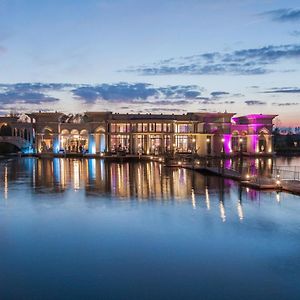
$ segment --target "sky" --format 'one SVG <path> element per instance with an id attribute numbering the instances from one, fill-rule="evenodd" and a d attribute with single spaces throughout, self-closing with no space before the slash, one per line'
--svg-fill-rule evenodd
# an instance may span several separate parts
<path id="1" fill-rule="evenodd" d="M 278 114 L 277 125 L 300 126 L 300 1 L 252 0 L 150 0 L 0 0 L 0 115 L 11 112 L 50 111 L 56 110 L 68 113 L 80 113 L 86 111 L 138 112 L 145 113 L 232 112 L 241 115 L 251 113 Z"/>

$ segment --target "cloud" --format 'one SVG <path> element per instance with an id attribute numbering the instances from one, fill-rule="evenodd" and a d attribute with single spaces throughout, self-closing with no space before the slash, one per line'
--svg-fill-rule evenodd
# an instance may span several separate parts
<path id="1" fill-rule="evenodd" d="M 272 105 L 279 106 L 295 106 L 299 105 L 299 103 L 293 102 L 288 102 L 284 103 L 272 103 Z"/>
<path id="2" fill-rule="evenodd" d="M 292 37 L 293 36 L 297 36 L 296 37 L 300 36 L 300 30 L 295 30 L 291 32 Z"/>
<path id="3" fill-rule="evenodd" d="M 281 88 L 273 88 L 263 92 L 264 93 L 268 94 L 269 93 L 283 93 L 296 94 L 300 93 L 300 88 L 290 87 L 283 87 Z"/>
<path id="4" fill-rule="evenodd" d="M 50 86 L 47 84 L 44 85 L 46 86 L 42 88 L 43 84 L 38 84 L 20 83 L 18 84 L 0 84 L 0 102 L 2 105 L 6 105 L 19 103 L 28 104 L 36 104 L 51 103 L 59 101 L 59 99 L 48 95 L 42 91 L 45 90 Z"/>
<path id="5" fill-rule="evenodd" d="M 197 99 L 201 94 L 201 90 L 198 86 L 190 85 L 181 85 L 161 87 L 154 87 L 153 85 L 146 83 L 130 83 L 120 82 L 122 83 L 110 84 L 89 85 L 79 86 L 72 90 L 73 95 L 78 99 L 82 100 L 87 103 L 94 103 L 99 100 L 103 100 L 113 102 L 146 103 L 149 99 L 154 100 L 163 105 L 175 103 L 169 100 L 177 100 L 179 99 L 184 100 L 190 100 Z M 161 102 L 166 100 L 165 99 L 171 102 Z M 177 103 L 180 104 L 184 104 L 187 102 Z"/>
<path id="6" fill-rule="evenodd" d="M 210 95 L 214 97 L 222 96 L 226 95 L 230 95 L 229 94 L 228 92 L 220 91 L 213 91 L 215 92 L 211 92 Z"/>
<path id="7" fill-rule="evenodd" d="M 158 108 L 165 109 L 178 108 L 182 109 L 187 105 L 214 105 L 225 104 L 229 105 L 234 103 L 232 98 L 240 95 L 218 90 L 212 92 L 207 95 L 202 95 L 204 89 L 196 85 L 179 85 L 157 86 L 147 83 L 133 83 L 122 82 L 109 84 L 107 83 L 93 85 L 85 84 L 51 83 L 30 83 L 0 84 L 0 103 L 6 110 L 18 104 L 18 108 L 28 109 L 28 105 L 40 105 L 41 107 L 46 103 L 55 104 L 67 94 L 75 101 L 81 101 L 87 105 L 101 104 L 108 107 L 115 104 L 121 104 L 122 109 L 133 107 L 143 107 L 143 109 Z M 64 94 L 59 93 L 63 90 Z"/>
<path id="8" fill-rule="evenodd" d="M 273 72 L 273 70 L 268 67 L 279 62 L 284 59 L 299 59 L 300 55 L 300 45 L 296 44 L 274 46 L 272 45 L 266 47 L 245 49 L 222 53 L 220 52 L 206 53 L 183 57 L 167 59 L 155 63 L 151 65 L 143 65 L 135 67 L 131 67 L 122 71 L 136 73 L 142 75 L 174 75 L 178 74 L 195 75 L 220 75 L 224 74 L 241 75 L 259 75 Z"/>
<path id="9" fill-rule="evenodd" d="M 296 9 L 286 8 L 285 9 L 281 9 L 273 10 L 262 13 L 262 15 L 269 16 L 273 21 L 282 22 L 291 22 L 300 21 L 300 9 Z"/>
<path id="10" fill-rule="evenodd" d="M 268 104 L 267 103 L 263 101 L 253 100 L 246 100 L 245 103 L 249 106 L 264 105 Z"/>

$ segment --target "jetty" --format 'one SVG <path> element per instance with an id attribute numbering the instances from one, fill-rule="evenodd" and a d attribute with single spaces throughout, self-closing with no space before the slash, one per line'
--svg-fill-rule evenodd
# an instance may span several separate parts
<path id="1" fill-rule="evenodd" d="M 259 190 L 265 190 L 284 191 L 295 194 L 300 195 L 300 169 L 288 169 L 288 167 L 282 166 L 275 166 L 270 174 L 266 175 L 260 175 L 247 168 L 241 167 L 237 169 L 226 166 L 224 160 L 218 159 L 220 160 L 199 159 L 193 160 L 185 158 L 178 159 L 165 162 L 166 167 L 186 168 L 200 173 L 223 177 L 239 182 L 243 186 Z"/>

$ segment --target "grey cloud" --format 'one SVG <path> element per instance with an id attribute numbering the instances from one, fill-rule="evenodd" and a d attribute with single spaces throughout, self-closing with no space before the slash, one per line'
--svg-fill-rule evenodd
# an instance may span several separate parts
<path id="1" fill-rule="evenodd" d="M 246 104 L 250 106 L 260 105 L 264 105 L 267 104 L 267 103 L 263 101 L 253 100 L 246 100 L 245 103 Z"/>
<path id="2" fill-rule="evenodd" d="M 56 98 L 51 96 L 50 96 L 41 89 L 40 85 L 42 84 L 37 85 L 35 84 L 22 83 L 18 84 L 0 84 L 0 101 L 2 105 L 6 105 L 18 103 L 29 104 L 42 104 L 48 102 L 56 102 L 60 100 Z"/>
<path id="3" fill-rule="evenodd" d="M 300 21 L 300 9 L 283 8 L 285 9 L 280 9 L 268 11 L 263 13 L 262 15 L 269 16 L 274 21 L 281 22 Z"/>
<path id="4" fill-rule="evenodd" d="M 185 109 L 173 108 L 150 108 L 152 109 L 147 109 L 143 111 L 140 111 L 141 113 L 146 112 L 163 112 L 161 111 L 170 112 L 182 112 L 186 111 Z"/>
<path id="5" fill-rule="evenodd" d="M 300 36 L 300 30 L 295 30 L 291 32 L 292 37 L 293 36 L 297 36 L 296 37 Z"/>
<path id="6" fill-rule="evenodd" d="M 272 105 L 279 106 L 295 106 L 299 105 L 299 103 L 293 102 L 287 102 L 283 103 L 272 103 Z"/>
<path id="7" fill-rule="evenodd" d="M 192 85 L 187 85 L 185 86 L 181 85 L 161 87 L 157 88 L 150 84 L 146 83 L 126 83 L 122 82 L 115 84 L 108 84 L 90 85 L 80 86 L 72 90 L 72 93 L 78 98 L 88 103 L 94 103 L 98 100 L 104 100 L 112 102 L 116 101 L 117 102 L 144 103 L 151 98 L 160 100 L 169 99 L 180 99 L 184 100 L 191 99 L 196 99 L 200 94 L 201 96 L 201 91 L 199 87 Z"/>
<path id="8" fill-rule="evenodd" d="M 213 91 L 215 92 L 211 92 L 210 95 L 214 97 L 222 96 L 226 95 L 230 95 L 229 94 L 228 92 L 220 91 Z"/>
<path id="9" fill-rule="evenodd" d="M 190 56 L 169 59 L 158 62 L 151 65 L 144 65 L 127 69 L 122 71 L 137 73 L 141 75 L 174 75 L 178 74 L 195 75 L 220 75 L 224 74 L 241 75 L 258 75 L 273 72 L 269 67 L 269 66 L 278 62 L 283 59 L 296 59 L 300 57 L 300 45 L 296 44 L 289 44 L 291 45 L 268 46 L 260 48 L 245 49 L 229 52 L 207 53 Z"/>
<path id="10" fill-rule="evenodd" d="M 290 87 L 284 87 L 280 88 L 273 88 L 263 92 L 264 93 L 268 93 L 266 94 L 271 93 L 271 94 L 274 93 L 283 93 L 296 94 L 300 93 L 300 88 Z"/>

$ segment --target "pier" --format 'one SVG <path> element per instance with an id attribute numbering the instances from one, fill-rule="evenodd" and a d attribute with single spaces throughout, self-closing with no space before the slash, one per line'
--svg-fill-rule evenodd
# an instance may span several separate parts
<path id="1" fill-rule="evenodd" d="M 274 166 L 269 174 L 265 175 L 256 174 L 248 167 L 241 166 L 237 168 L 232 168 L 225 166 L 224 160 L 220 159 L 204 158 L 193 159 L 187 158 L 178 158 L 165 163 L 166 167 L 177 167 L 189 169 L 194 171 L 230 179 L 240 182 L 242 186 L 243 186 L 259 190 L 265 190 L 284 191 L 295 194 L 300 195 L 300 167 Z"/>

